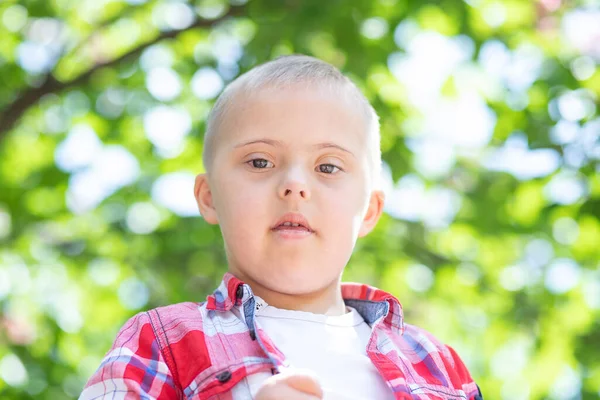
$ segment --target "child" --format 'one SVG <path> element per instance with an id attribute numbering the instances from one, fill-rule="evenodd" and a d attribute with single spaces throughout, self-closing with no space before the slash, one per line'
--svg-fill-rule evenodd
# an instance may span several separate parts
<path id="1" fill-rule="evenodd" d="M 384 197 L 378 186 L 381 162 L 378 115 L 357 88 L 333 66 L 308 56 L 285 56 L 255 68 L 232 82 L 218 99 L 208 119 L 203 159 L 207 173 L 197 176 L 194 191 L 201 214 L 208 223 L 219 224 L 224 240 L 229 268 L 219 288 L 202 303 L 183 303 L 143 312 L 130 319 L 120 331 L 113 346 L 81 394 L 81 399 L 323 399 L 482 399 L 480 392 L 458 355 L 427 332 L 404 322 L 401 304 L 391 295 L 368 285 L 341 283 L 341 276 L 358 238 L 371 232 L 382 213 Z"/>

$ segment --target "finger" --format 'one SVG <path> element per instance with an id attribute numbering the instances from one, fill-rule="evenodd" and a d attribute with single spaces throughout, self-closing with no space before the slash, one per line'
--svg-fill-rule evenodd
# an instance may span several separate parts
<path id="1" fill-rule="evenodd" d="M 314 374 L 310 372 L 302 371 L 295 371 L 290 375 L 286 374 L 282 374 L 281 380 L 286 384 L 292 388 L 304 393 L 315 396 L 319 398 L 323 398 L 323 391 L 320 384 L 318 380 Z"/>
<path id="2" fill-rule="evenodd" d="M 283 400 L 281 399 L 290 400 L 321 400 L 323 396 L 317 396 L 310 394 L 305 393 L 283 383 L 283 382 L 279 382 L 276 384 L 272 384 L 264 387 L 258 392 L 256 396 L 256 400 Z"/>

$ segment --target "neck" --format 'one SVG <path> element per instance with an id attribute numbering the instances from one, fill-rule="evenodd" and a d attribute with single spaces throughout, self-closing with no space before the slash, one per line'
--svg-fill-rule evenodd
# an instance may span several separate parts
<path id="1" fill-rule="evenodd" d="M 235 272 L 231 272 L 239 279 L 250 285 L 254 294 L 263 299 L 268 305 L 282 309 L 301 311 L 334 316 L 338 315 L 342 315 L 346 313 L 346 307 L 342 297 L 340 280 L 338 279 L 325 287 L 314 292 L 297 294 L 284 293 L 273 290 L 242 274 Z"/>

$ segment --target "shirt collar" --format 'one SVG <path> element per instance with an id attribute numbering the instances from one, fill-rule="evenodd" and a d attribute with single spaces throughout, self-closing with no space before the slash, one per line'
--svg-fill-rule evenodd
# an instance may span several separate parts
<path id="1" fill-rule="evenodd" d="M 398 300 L 392 295 L 384 291 L 365 284 L 353 283 L 342 283 L 341 289 L 343 298 L 346 304 L 356 309 L 361 315 L 365 321 L 371 325 L 376 322 L 379 318 L 383 317 L 384 324 L 390 327 L 396 333 L 401 335 L 404 331 L 404 322 L 402 306 Z M 229 311 L 234 305 L 239 306 L 244 303 L 246 299 L 254 296 L 249 286 L 229 272 L 226 272 L 220 285 L 212 294 L 207 297 L 207 310 Z"/>

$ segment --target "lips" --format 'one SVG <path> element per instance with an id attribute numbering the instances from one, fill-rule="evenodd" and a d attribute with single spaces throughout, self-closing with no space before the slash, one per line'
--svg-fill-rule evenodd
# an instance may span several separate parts
<path id="1" fill-rule="evenodd" d="M 278 226 L 273 230 L 280 230 L 299 231 L 310 231 L 309 229 L 304 226 L 300 225 L 289 225 L 283 224 Z"/>
<path id="2" fill-rule="evenodd" d="M 303 231 L 314 232 L 312 228 L 305 217 L 301 214 L 297 213 L 288 213 L 283 216 L 275 223 L 271 229 L 275 230 Z"/>

